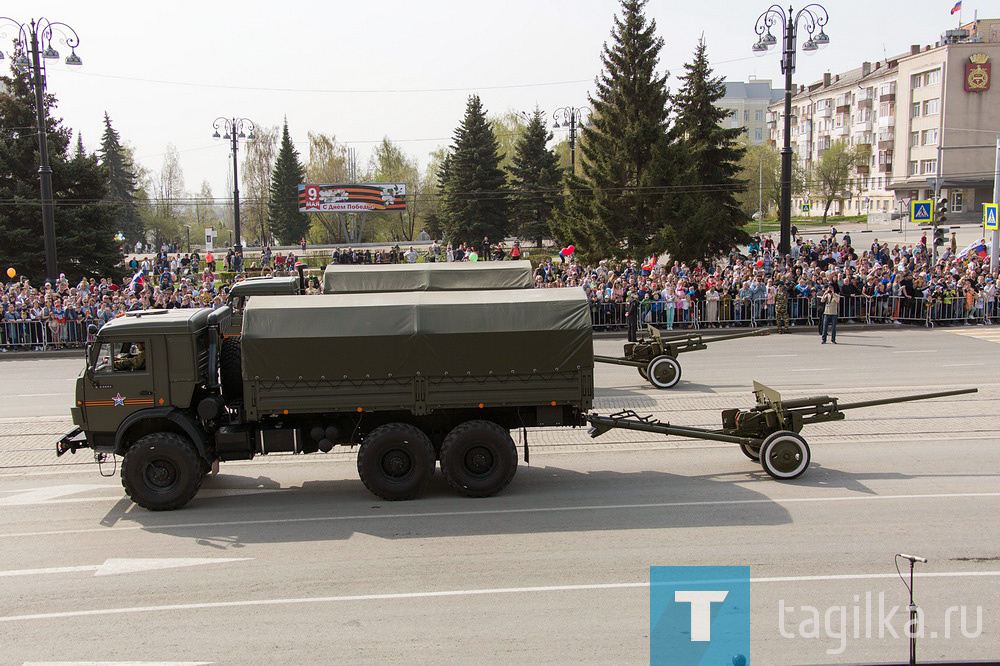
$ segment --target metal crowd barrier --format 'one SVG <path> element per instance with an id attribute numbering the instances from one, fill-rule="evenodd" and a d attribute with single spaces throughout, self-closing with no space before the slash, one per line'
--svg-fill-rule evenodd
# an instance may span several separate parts
<path id="1" fill-rule="evenodd" d="M 996 321 L 1000 306 L 997 298 L 988 301 L 977 297 L 969 308 L 964 295 L 906 299 L 899 296 L 884 295 L 868 296 L 841 297 L 838 312 L 838 323 L 870 325 L 885 324 L 903 324 L 929 327 L 986 324 Z M 663 330 L 777 326 L 777 314 L 774 302 L 767 299 L 736 299 L 690 302 L 687 307 L 674 305 L 668 308 L 664 301 L 647 301 L 640 304 L 637 326 L 652 324 Z M 790 298 L 788 302 L 788 319 L 792 326 L 820 326 L 824 307 L 819 296 Z M 626 305 L 621 302 L 592 302 L 590 307 L 593 326 L 596 331 L 626 329 Z"/>
<path id="2" fill-rule="evenodd" d="M 83 347 L 87 340 L 87 330 L 90 320 L 69 320 L 64 323 L 54 324 L 38 320 L 0 320 L 0 349 L 7 352 L 28 351 L 41 351 L 57 348 Z"/>

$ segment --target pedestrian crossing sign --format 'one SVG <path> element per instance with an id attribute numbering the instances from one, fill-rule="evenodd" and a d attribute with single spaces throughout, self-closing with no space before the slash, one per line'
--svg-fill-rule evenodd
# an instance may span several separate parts
<path id="1" fill-rule="evenodd" d="M 986 230 L 997 231 L 1000 227 L 998 227 L 998 204 L 984 204 L 984 226 Z"/>
<path id="2" fill-rule="evenodd" d="M 802 212 L 810 212 L 811 210 L 811 205 L 807 203 L 803 204 L 802 204 L 801 208 Z"/>
<path id="3" fill-rule="evenodd" d="M 933 212 L 934 208 L 933 201 L 927 200 L 922 201 L 911 201 L 910 206 L 910 221 L 916 223 L 933 223 Z"/>

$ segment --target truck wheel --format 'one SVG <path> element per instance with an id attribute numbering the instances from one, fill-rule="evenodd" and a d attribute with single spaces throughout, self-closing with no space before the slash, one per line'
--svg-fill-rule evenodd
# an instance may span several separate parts
<path id="1" fill-rule="evenodd" d="M 419 429 L 412 425 L 400 423 L 391 423 L 379 427 L 366 436 L 360 447 L 357 464 L 360 478 L 371 493 L 388 500 L 407 500 L 418 496 L 425 488 L 432 477 L 435 463 L 435 453 L 429 438 Z"/>
<path id="2" fill-rule="evenodd" d="M 490 421 L 476 420 L 463 423 L 451 430 L 444 440 L 440 452 L 441 467 L 448 484 L 461 494 L 471 497 L 483 497 L 495 495 L 504 489 L 514 477 L 517 469 L 517 449 L 508 431 Z"/>
<path id="3" fill-rule="evenodd" d="M 203 477 L 201 460 L 189 439 L 175 433 L 161 432 L 147 435 L 141 438 L 126 452 L 121 472 L 121 481 L 126 493 L 137 505 L 150 510 L 173 510 L 183 506 L 194 497 L 200 487 Z"/>
<path id="4" fill-rule="evenodd" d="M 678 361 L 670 355 L 660 355 L 651 360 L 647 366 L 646 370 L 648 377 L 648 381 L 655 387 L 659 389 L 668 389 L 674 387 L 679 381 L 681 377 L 681 367 Z"/>
<path id="5" fill-rule="evenodd" d="M 738 445 L 745 456 L 754 462 L 760 462 L 760 455 L 761 447 L 752 446 L 741 443 Z"/>
<path id="6" fill-rule="evenodd" d="M 243 390 L 241 360 L 241 338 L 237 336 L 223 338 L 220 353 L 220 379 L 222 391 L 228 403 L 243 400 Z"/>
<path id="7" fill-rule="evenodd" d="M 766 438 L 760 450 L 760 461 L 765 471 L 772 477 L 779 480 L 788 480 L 796 478 L 802 474 L 808 466 L 811 458 L 810 450 L 804 438 L 800 435 L 791 431 L 777 431 Z"/>

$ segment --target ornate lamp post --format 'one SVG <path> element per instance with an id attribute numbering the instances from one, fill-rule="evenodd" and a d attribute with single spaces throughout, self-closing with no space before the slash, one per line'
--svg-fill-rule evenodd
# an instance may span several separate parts
<path id="1" fill-rule="evenodd" d="M 576 128 L 578 124 L 581 126 L 590 125 L 591 108 L 587 107 L 576 107 L 568 106 L 557 109 L 553 112 L 554 123 L 553 128 L 559 128 L 568 125 L 569 129 L 569 144 L 571 155 L 571 174 L 575 175 L 575 148 Z M 562 118 L 562 124 L 559 123 Z"/>
<path id="2" fill-rule="evenodd" d="M 790 253 L 790 221 L 792 164 L 791 133 L 791 104 L 793 92 L 792 75 L 795 69 L 796 45 L 796 35 L 800 20 L 809 37 L 802 47 L 803 52 L 812 52 L 828 43 L 829 39 L 823 30 L 828 21 L 828 11 L 821 5 L 812 3 L 794 13 L 791 5 L 786 13 L 780 5 L 773 5 L 760 15 L 756 22 L 755 31 L 760 40 L 751 48 L 756 53 L 763 53 L 778 42 L 770 28 L 779 22 L 783 33 L 783 45 L 781 67 L 785 77 L 784 123 L 783 144 L 781 152 L 781 179 L 780 232 L 779 253 L 783 255 Z"/>
<path id="3" fill-rule="evenodd" d="M 75 53 L 75 47 L 79 45 L 79 39 L 74 29 L 67 24 L 60 22 L 53 22 L 43 17 L 25 24 L 6 17 L 0 17 L 0 25 L 8 24 L 18 28 L 17 43 L 20 47 L 21 54 L 13 64 L 19 68 L 30 68 L 32 73 L 31 83 L 35 96 L 36 118 L 40 157 L 39 167 L 42 221 L 47 277 L 54 284 L 58 274 L 52 181 L 52 175 L 47 148 L 47 133 L 46 110 L 44 105 L 45 71 L 42 60 L 59 59 L 59 53 L 53 46 L 53 38 L 58 36 L 58 41 L 71 49 L 70 55 L 65 58 L 66 65 L 82 65 L 82 60 Z M 5 56 L 0 50 L 0 60 Z M 44 45 L 44 51 L 39 49 Z"/>
<path id="4" fill-rule="evenodd" d="M 233 248 L 237 253 L 242 251 L 240 231 L 239 189 L 238 184 L 238 139 L 251 140 L 255 138 L 254 133 L 255 125 L 247 118 L 231 118 L 219 117 L 213 123 L 214 133 L 212 138 L 230 140 L 233 158 L 234 198 L 234 229 L 235 235 Z M 219 127 L 223 128 L 223 134 L 220 138 Z M 250 131 L 248 135 L 244 130 Z"/>

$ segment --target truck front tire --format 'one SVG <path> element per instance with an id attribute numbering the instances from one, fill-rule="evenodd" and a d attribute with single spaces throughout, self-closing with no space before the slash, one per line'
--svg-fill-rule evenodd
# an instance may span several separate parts
<path id="1" fill-rule="evenodd" d="M 121 472 L 121 481 L 126 493 L 137 505 L 150 510 L 172 510 L 182 507 L 193 498 L 199 489 L 203 478 L 201 460 L 189 439 L 173 432 L 161 432 L 147 435 L 139 439 L 126 452 Z"/>
<path id="2" fill-rule="evenodd" d="M 390 423 L 377 428 L 367 435 L 361 445 L 358 457 L 358 470 L 361 480 L 372 493 L 387 500 L 407 500 L 418 496 L 427 486 L 433 475 L 435 460 L 434 449 L 427 435 L 413 425 L 399 423 Z"/>
<path id="3" fill-rule="evenodd" d="M 445 438 L 440 451 L 441 468 L 449 485 L 461 494 L 471 497 L 485 497 L 498 494 L 511 482 L 517 470 L 518 456 L 516 447 L 508 431 L 492 421 L 474 420 L 457 425 Z"/>

